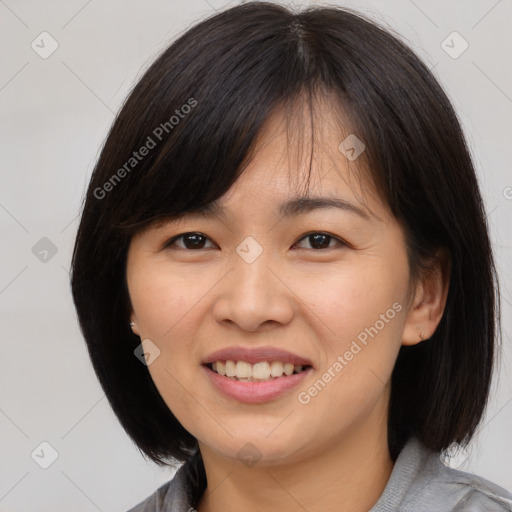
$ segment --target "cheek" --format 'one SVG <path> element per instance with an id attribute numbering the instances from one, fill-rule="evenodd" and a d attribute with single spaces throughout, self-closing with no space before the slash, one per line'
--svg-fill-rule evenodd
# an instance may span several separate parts
<path id="1" fill-rule="evenodd" d="M 151 265 L 134 265 L 127 273 L 129 291 L 133 309 L 135 313 L 141 340 L 148 339 L 158 347 L 159 355 L 148 366 L 148 370 L 155 385 L 163 399 L 186 429 L 193 428 L 194 422 L 200 420 L 190 410 L 190 390 L 194 389 L 197 367 L 200 356 L 197 346 L 193 343 L 200 321 L 200 317 L 203 313 L 201 300 L 212 286 L 205 277 L 199 279 L 189 273 L 174 269 L 170 271 L 168 264 L 151 262 Z"/>
<path id="2" fill-rule="evenodd" d="M 183 330 L 190 326 L 196 310 L 200 309 L 201 300 L 212 286 L 208 277 L 204 275 L 196 275 L 174 269 L 170 270 L 168 265 L 162 264 L 152 264 L 134 270 L 128 277 L 128 282 L 132 304 L 142 336 L 164 341 L 172 333 Z"/>
<path id="3" fill-rule="evenodd" d="M 405 314 L 404 302 L 407 290 L 407 267 L 393 266 L 381 260 L 375 260 L 370 264 L 366 263 L 345 268 L 337 272 L 329 272 L 329 281 L 314 279 L 300 291 L 307 298 L 312 314 L 309 314 L 310 323 L 315 326 L 316 336 L 322 348 L 322 362 L 315 381 L 311 383 L 311 387 L 302 389 L 299 401 L 312 416 L 325 417 L 331 414 L 339 419 L 339 425 L 367 417 L 386 392 L 389 381 L 400 346 Z"/>
<path id="4" fill-rule="evenodd" d="M 321 366 L 318 377 L 311 389 L 304 389 L 303 401 L 310 400 L 311 411 L 320 416 L 331 412 L 342 417 L 367 416 L 386 390 L 401 343 L 401 336 L 405 319 L 405 302 L 408 286 L 408 268 L 406 259 L 400 254 L 385 259 L 381 253 L 378 257 L 371 256 L 355 260 L 329 272 L 329 279 L 310 278 L 300 292 L 306 297 L 313 314 L 309 314 L 311 324 L 315 325 L 317 339 L 321 347 Z"/>
<path id="5" fill-rule="evenodd" d="M 200 411 L 196 411 L 192 414 L 190 392 L 197 387 L 197 373 L 202 355 L 200 345 L 196 342 L 199 337 L 198 331 L 202 328 L 211 305 L 210 294 L 219 280 L 219 272 L 206 266 L 192 270 L 175 265 L 170 265 L 168 261 L 156 262 L 152 261 L 144 265 L 134 265 L 128 272 L 128 285 L 141 339 L 149 339 L 159 348 L 159 355 L 148 367 L 149 372 L 164 401 L 186 428 L 193 428 L 194 422 L 200 419 L 194 415 Z"/>
<path id="6" fill-rule="evenodd" d="M 297 285 L 297 294 L 303 298 L 317 318 L 318 327 L 327 335 L 323 338 L 331 351 L 343 349 L 345 345 L 358 337 L 363 338 L 368 329 L 376 328 L 382 336 L 400 332 L 403 319 L 404 302 L 407 290 L 407 268 L 399 265 L 394 267 L 379 259 L 374 261 L 340 267 L 329 272 L 329 277 L 324 279 L 312 276 Z"/>

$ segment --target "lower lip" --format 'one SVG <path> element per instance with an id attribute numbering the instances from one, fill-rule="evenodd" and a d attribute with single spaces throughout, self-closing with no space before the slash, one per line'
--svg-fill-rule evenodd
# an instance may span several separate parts
<path id="1" fill-rule="evenodd" d="M 248 382 L 240 381 L 220 375 L 207 367 L 203 366 L 209 379 L 212 383 L 220 392 L 229 397 L 245 403 L 264 403 L 275 399 L 297 386 L 312 370 L 312 367 L 299 373 L 288 376 L 284 376 L 267 381 L 257 382 Z"/>

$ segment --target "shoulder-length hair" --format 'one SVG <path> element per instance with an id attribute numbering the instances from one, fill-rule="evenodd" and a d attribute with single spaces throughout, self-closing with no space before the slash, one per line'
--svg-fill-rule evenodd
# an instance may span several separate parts
<path id="1" fill-rule="evenodd" d="M 401 348 L 392 376 L 388 426 L 389 451 L 394 460 L 409 437 L 415 435 L 428 447 L 439 452 L 453 442 L 468 443 L 485 410 L 492 374 L 498 306 L 497 283 L 483 205 L 474 168 L 458 119 L 447 97 L 430 71 L 406 45 L 382 28 L 358 14 L 336 7 L 311 7 L 295 13 L 282 6 L 264 2 L 250 2 L 213 15 L 186 31 L 157 58 L 134 88 L 114 121 L 94 170 L 86 196 L 72 261 L 72 291 L 81 327 L 96 374 L 120 423 L 142 452 L 158 464 L 187 460 L 197 447 L 197 440 L 183 428 L 164 402 L 145 367 L 133 354 L 140 341 L 129 328 L 130 303 L 125 278 L 125 260 L 132 235 L 156 222 L 209 204 L 227 191 L 244 168 L 263 123 L 277 107 L 285 105 L 289 115 L 304 96 L 312 109 L 316 99 L 330 95 L 333 110 L 350 119 L 350 127 L 365 144 L 366 171 L 405 230 L 411 276 L 419 276 L 436 249 L 445 247 L 452 265 L 445 313 L 431 338 L 414 346 Z"/>

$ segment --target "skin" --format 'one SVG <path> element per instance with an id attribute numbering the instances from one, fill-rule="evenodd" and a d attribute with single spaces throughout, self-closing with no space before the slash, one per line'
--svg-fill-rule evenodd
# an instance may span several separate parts
<path id="1" fill-rule="evenodd" d="M 433 273 L 413 282 L 410 277 L 403 229 L 363 173 L 354 174 L 363 164 L 349 161 L 338 149 L 341 133 L 325 108 L 318 127 L 321 134 L 314 147 L 309 195 L 339 197 L 365 212 L 365 218 L 346 209 L 323 208 L 287 217 L 278 214 L 278 205 L 303 192 L 297 177 L 306 174 L 310 158 L 293 158 L 297 152 L 283 150 L 288 147 L 284 119 L 280 110 L 270 117 L 262 130 L 252 162 L 219 202 L 223 215 L 192 215 L 147 229 L 132 239 L 127 259 L 127 282 L 132 305 L 132 329 L 144 340 L 150 339 L 160 350 L 160 355 L 147 367 L 161 395 L 181 424 L 198 439 L 209 483 L 198 507 L 199 512 L 259 511 L 266 510 L 323 512 L 338 511 L 368 511 L 382 494 L 393 468 L 387 445 L 387 414 L 392 370 L 401 344 L 416 344 L 433 333 L 441 318 L 446 300 L 448 278 L 441 258 L 433 263 Z M 312 360 L 314 370 L 299 387 L 265 404 L 244 404 L 220 394 L 208 381 L 200 361 L 215 350 L 236 345 L 251 347 L 273 345 Z M 308 404 L 300 403 L 297 396 L 315 383 L 360 334 L 396 303 L 402 308 Z M 264 251 L 253 263 L 247 263 L 235 250 L 248 235 L 254 238 Z M 185 248 L 183 237 L 165 248 L 165 242 L 188 231 L 205 234 L 204 249 Z M 248 443 L 255 445 L 261 457 L 253 467 L 246 467 L 237 454 Z M 328 233 L 324 248 L 314 249 L 306 233 Z"/>

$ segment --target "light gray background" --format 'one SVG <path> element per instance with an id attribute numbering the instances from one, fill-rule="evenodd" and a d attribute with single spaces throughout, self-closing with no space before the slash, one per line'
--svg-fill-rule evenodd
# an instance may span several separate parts
<path id="1" fill-rule="evenodd" d="M 0 73 L 1 144 L 0 205 L 1 250 L 0 293 L 2 352 L 0 360 L 0 511 L 124 511 L 143 499 L 172 476 L 172 472 L 147 463 L 118 424 L 96 379 L 77 325 L 68 283 L 70 258 L 82 197 L 100 147 L 118 108 L 143 69 L 167 44 L 190 25 L 229 4 L 222 0 L 163 1 L 75 0 L 49 2 L 0 0 L 0 41 L 3 57 Z M 512 383 L 509 371 L 511 352 L 511 240 L 512 182 L 511 167 L 512 61 L 511 0 L 484 0 L 476 1 L 376 0 L 337 3 L 356 8 L 400 33 L 434 70 L 451 97 L 463 123 L 478 168 L 501 278 L 503 307 L 504 352 L 500 380 L 495 382 L 489 409 L 471 449 L 453 462 L 512 490 Z M 440 45 L 455 30 L 469 43 L 469 48 L 455 60 Z M 59 48 L 45 60 L 31 48 L 32 41 L 42 46 L 39 35 L 45 30 L 58 42 Z M 35 448 L 41 462 L 50 461 L 50 450 L 38 446 L 46 440 L 59 455 L 49 469 L 43 469 L 30 457 Z M 45 236 L 57 247 L 57 254 L 33 254 L 32 247 Z"/>

